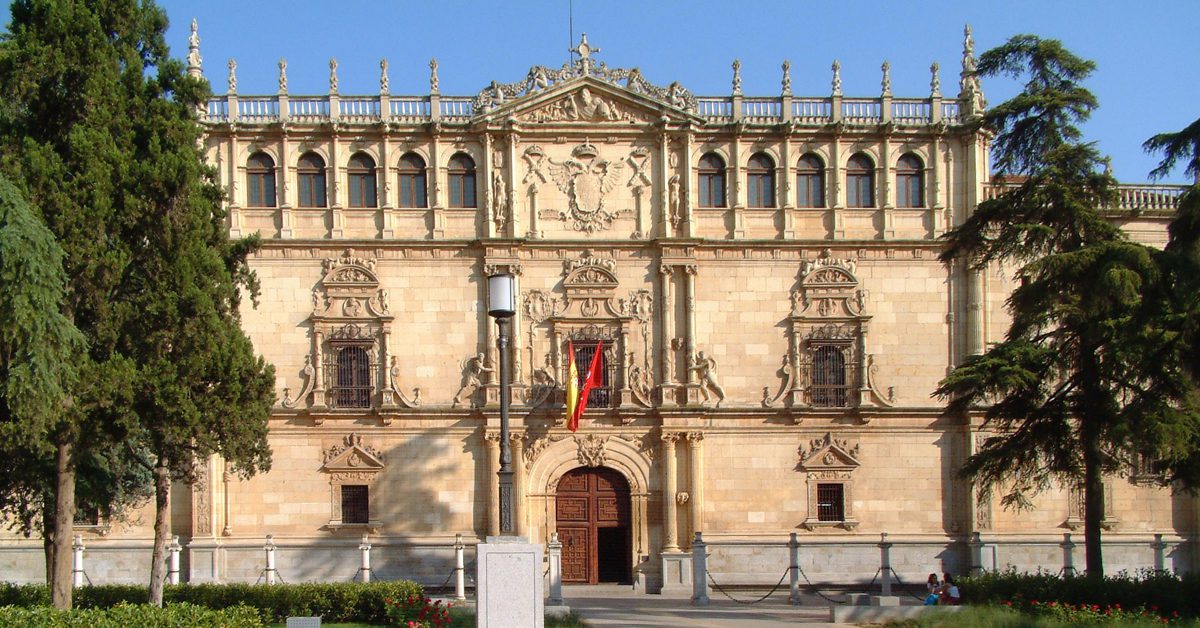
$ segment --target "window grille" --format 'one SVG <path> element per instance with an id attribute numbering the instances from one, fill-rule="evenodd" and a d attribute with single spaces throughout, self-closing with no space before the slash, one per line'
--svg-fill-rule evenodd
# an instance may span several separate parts
<path id="1" fill-rule="evenodd" d="M 342 485 L 341 490 L 342 512 L 342 522 L 348 524 L 367 524 L 369 520 L 369 487 L 365 485 Z"/>
<path id="2" fill-rule="evenodd" d="M 818 346 L 813 353 L 811 372 L 810 392 L 812 405 L 816 407 L 847 407 L 849 398 L 849 390 L 845 355 L 838 346 Z"/>
<path id="3" fill-rule="evenodd" d="M 602 353 L 600 357 L 600 381 L 589 393 L 587 402 L 589 407 L 599 408 L 612 406 L 612 392 L 611 387 L 612 375 L 609 362 L 606 354 Z M 581 390 L 593 358 L 597 350 L 597 343 L 586 343 L 582 344 L 575 342 L 574 347 L 576 364 L 579 378 L 579 385 Z"/>
<path id="4" fill-rule="evenodd" d="M 844 484 L 817 484 L 817 506 L 818 520 L 822 522 L 839 522 L 845 520 L 844 497 Z"/>
<path id="5" fill-rule="evenodd" d="M 331 397 L 333 408 L 370 408 L 373 396 L 372 374 L 375 370 L 367 347 L 360 345 L 344 345 L 333 347 L 327 368 L 332 375 Z"/>

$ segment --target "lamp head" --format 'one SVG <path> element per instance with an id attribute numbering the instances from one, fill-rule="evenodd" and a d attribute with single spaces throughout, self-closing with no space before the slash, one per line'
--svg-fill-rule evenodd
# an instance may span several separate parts
<path id="1" fill-rule="evenodd" d="M 507 318 L 513 316 L 516 310 L 515 277 L 510 273 L 500 273 L 488 277 L 488 315 L 497 318 Z"/>

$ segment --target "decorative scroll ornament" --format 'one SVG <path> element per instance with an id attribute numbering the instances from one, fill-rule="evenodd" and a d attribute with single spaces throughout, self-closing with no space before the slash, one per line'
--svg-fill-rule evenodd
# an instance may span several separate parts
<path id="1" fill-rule="evenodd" d="M 540 92 L 560 83 L 587 76 L 645 96 L 684 111 L 695 112 L 697 107 L 697 99 L 690 91 L 675 83 L 662 87 L 648 83 L 637 68 L 627 69 L 609 68 L 603 63 L 596 64 L 591 56 L 601 50 L 588 44 L 584 35 L 579 46 L 572 50 L 579 58 L 556 69 L 543 66 L 532 66 L 524 80 L 506 84 L 494 82 L 479 92 L 473 100 L 474 111 L 489 111 L 513 99 Z"/>
<path id="2" fill-rule="evenodd" d="M 578 447 L 577 456 L 578 462 L 582 465 L 588 467 L 598 467 L 606 465 L 606 445 L 609 437 L 601 437 L 594 434 L 590 434 L 585 437 L 575 436 L 574 439 Z"/>
<path id="3" fill-rule="evenodd" d="M 532 434 L 525 435 L 526 445 L 523 450 L 524 461 L 527 469 L 531 468 L 543 451 L 550 445 L 563 439 L 565 437 L 559 436 L 545 435 L 539 436 Z"/>
<path id="4" fill-rule="evenodd" d="M 605 195 L 618 184 L 623 167 L 622 163 L 610 161 L 600 158 L 598 148 L 586 142 L 572 150 L 572 157 L 559 164 L 548 158 L 551 175 L 559 189 L 567 194 L 569 202 L 567 211 L 560 212 L 560 219 L 570 221 L 575 230 L 590 233 L 606 229 L 623 211 L 609 212 L 605 207 Z"/>
<path id="5" fill-rule="evenodd" d="M 399 383 L 399 374 L 400 370 L 398 365 L 396 356 L 390 356 L 391 363 L 389 371 L 389 390 L 385 390 L 385 397 L 384 401 L 385 405 L 392 403 L 395 401 L 387 398 L 388 393 L 394 393 L 398 397 L 399 405 L 408 408 L 417 408 L 421 406 L 421 389 L 418 387 L 414 388 L 412 397 L 405 395 Z"/>
<path id="6" fill-rule="evenodd" d="M 298 395 L 294 399 L 290 397 L 290 390 L 286 386 L 283 390 L 283 398 L 280 403 L 285 408 L 295 408 L 300 401 L 307 398 L 310 393 L 315 382 L 315 370 L 311 362 L 311 356 L 307 355 L 304 358 L 304 365 L 301 371 L 305 381 L 303 388 Z"/>

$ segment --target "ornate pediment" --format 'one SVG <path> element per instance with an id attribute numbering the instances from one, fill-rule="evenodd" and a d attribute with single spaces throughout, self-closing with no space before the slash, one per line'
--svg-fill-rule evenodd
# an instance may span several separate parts
<path id="1" fill-rule="evenodd" d="M 324 452 L 321 470 L 330 473 L 361 472 L 368 473 L 382 471 L 385 466 L 382 454 L 377 450 L 369 445 L 364 444 L 361 435 L 353 433 L 348 435 L 338 444 L 331 447 Z"/>
<path id="2" fill-rule="evenodd" d="M 558 68 L 532 66 L 524 79 L 510 83 L 493 82 L 478 93 L 473 101 L 474 109 L 481 116 L 489 115 L 535 123 L 588 121 L 619 122 L 656 121 L 663 115 L 679 119 L 696 119 L 697 100 L 691 92 L 677 83 L 663 87 L 648 83 L 638 69 L 609 68 L 605 63 L 595 63 L 591 56 L 600 50 L 589 45 L 584 34 L 578 47 L 571 50 L 579 56 L 572 62 Z"/>
<path id="3" fill-rule="evenodd" d="M 346 249 L 340 257 L 326 259 L 323 264 L 324 274 L 319 287 L 313 289 L 313 315 L 324 318 L 391 318 L 388 290 L 379 289 L 380 283 L 375 271 L 376 259 L 357 256 L 354 249 Z"/>
<path id="4" fill-rule="evenodd" d="M 564 286 L 587 287 L 609 287 L 614 288 L 619 284 L 616 275 L 616 263 L 614 259 L 596 257 L 589 251 L 585 251 L 579 259 L 564 261 Z"/>
<path id="5" fill-rule="evenodd" d="M 860 466 L 858 445 L 849 445 L 847 441 L 833 437 L 831 433 L 827 433 L 824 437 L 813 439 L 807 447 L 801 446 L 799 450 L 800 464 L 803 470 L 810 472 L 835 471 L 850 471 Z"/>
<path id="6" fill-rule="evenodd" d="M 855 274 L 857 262 L 854 258 L 835 258 L 829 249 L 825 249 L 817 259 L 804 261 L 800 270 L 800 290 L 792 292 L 793 316 L 811 318 L 855 318 L 864 320 L 868 318 L 865 314 L 868 292 L 858 288 L 859 281 Z"/>

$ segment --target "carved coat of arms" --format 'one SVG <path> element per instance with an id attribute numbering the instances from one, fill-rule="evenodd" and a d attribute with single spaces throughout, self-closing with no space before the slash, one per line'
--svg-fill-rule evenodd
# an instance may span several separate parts
<path id="1" fill-rule="evenodd" d="M 608 227 L 617 216 L 619 212 L 608 212 L 605 207 L 605 194 L 612 190 L 618 183 L 624 164 L 600 158 L 596 147 L 586 143 L 572 150 L 572 157 L 560 163 L 550 162 L 549 169 L 557 187 L 568 196 L 568 210 L 561 214 L 562 220 L 570 220 L 576 230 L 591 233 Z"/>

